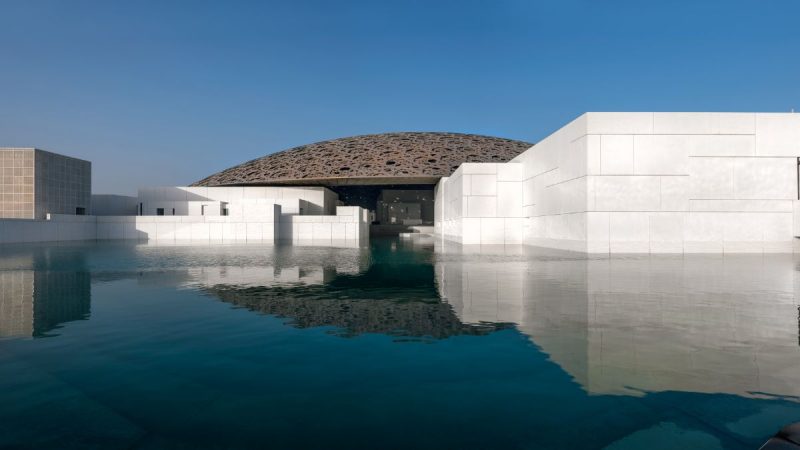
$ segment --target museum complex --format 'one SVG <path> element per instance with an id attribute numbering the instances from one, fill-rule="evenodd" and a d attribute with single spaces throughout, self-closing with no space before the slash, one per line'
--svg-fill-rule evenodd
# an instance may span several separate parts
<path id="1" fill-rule="evenodd" d="M 536 144 L 494 137 L 440 132 L 401 132 L 342 138 L 293 148 L 256 159 L 211 175 L 189 186 L 141 187 L 137 196 L 91 194 L 91 163 L 33 148 L 0 148 L 0 243 L 121 239 L 149 240 L 158 242 L 197 241 L 359 246 L 378 235 L 425 236 L 469 246 L 534 246 L 589 253 L 789 253 L 799 250 L 800 210 L 799 195 L 800 113 L 634 113 L 585 113 Z"/>

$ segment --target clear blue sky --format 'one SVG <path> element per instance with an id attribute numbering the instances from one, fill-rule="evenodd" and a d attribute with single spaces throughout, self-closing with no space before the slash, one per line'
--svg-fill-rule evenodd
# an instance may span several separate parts
<path id="1" fill-rule="evenodd" d="M 137 186 L 185 184 L 232 165 L 289 147 L 349 135 L 408 130 L 468 132 L 537 141 L 584 111 L 800 111 L 800 1 L 796 0 L 643 0 L 329 1 L 79 1 L 0 0 L 0 146 L 35 146 L 93 161 L 95 193 L 134 193 Z"/>

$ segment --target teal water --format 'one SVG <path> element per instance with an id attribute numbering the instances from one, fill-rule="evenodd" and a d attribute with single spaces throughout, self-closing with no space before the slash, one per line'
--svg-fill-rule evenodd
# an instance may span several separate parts
<path id="1" fill-rule="evenodd" d="M 800 335 L 798 331 L 798 260 L 790 255 L 590 258 L 535 250 L 484 249 L 479 253 L 446 246 L 377 239 L 367 248 L 227 246 L 161 246 L 127 243 L 0 246 L 0 448 L 356 448 L 661 449 L 755 449 L 786 423 L 800 421 Z"/>

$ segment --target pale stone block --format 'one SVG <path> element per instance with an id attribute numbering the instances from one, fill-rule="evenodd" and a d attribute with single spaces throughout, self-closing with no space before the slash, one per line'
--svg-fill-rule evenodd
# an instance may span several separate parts
<path id="1" fill-rule="evenodd" d="M 793 158 L 736 158 L 734 165 L 734 194 L 736 198 L 747 199 L 784 199 L 791 200 L 797 198 L 797 161 Z"/>
<path id="2" fill-rule="evenodd" d="M 703 136 L 674 136 L 675 139 L 681 140 L 687 151 L 689 156 L 755 156 L 755 135 L 705 135 Z"/>
<path id="3" fill-rule="evenodd" d="M 498 164 L 497 167 L 497 181 L 510 181 L 517 182 L 522 181 L 523 177 L 523 166 L 521 163 L 517 163 L 509 162 L 510 163 Z"/>
<path id="4" fill-rule="evenodd" d="M 633 241 L 611 241 L 609 245 L 611 253 L 633 253 L 631 254 L 650 253 L 650 243 L 646 241 L 641 242 Z"/>
<path id="5" fill-rule="evenodd" d="M 271 223 L 261 223 L 261 229 L 262 241 L 266 243 L 274 243 L 277 238 L 275 224 Z"/>
<path id="6" fill-rule="evenodd" d="M 314 235 L 313 224 L 311 223 L 299 223 L 298 228 L 298 239 L 312 239 Z"/>
<path id="7" fill-rule="evenodd" d="M 347 239 L 346 224 L 340 223 L 331 224 L 332 239 Z"/>
<path id="8" fill-rule="evenodd" d="M 312 223 L 313 231 L 313 240 L 321 239 L 328 240 L 332 238 L 331 231 L 331 225 L 326 223 Z"/>
<path id="9" fill-rule="evenodd" d="M 345 239 L 351 240 L 354 239 L 358 239 L 358 235 L 357 224 L 353 223 L 347 223 L 349 224 L 345 224 Z"/>
<path id="10" fill-rule="evenodd" d="M 609 241 L 588 241 L 586 244 L 586 252 L 590 254 L 608 254 L 610 251 L 610 245 Z"/>
<path id="11" fill-rule="evenodd" d="M 497 211 L 496 213 L 498 217 L 521 217 L 522 213 L 522 182 L 497 182 L 497 196 L 496 200 L 497 204 Z"/>
<path id="12" fill-rule="evenodd" d="M 660 243 L 680 243 L 683 241 L 684 225 L 684 213 L 655 213 L 650 215 L 650 239 L 651 243 L 655 242 Z"/>
<path id="13" fill-rule="evenodd" d="M 471 175 L 471 186 L 469 195 L 478 196 L 493 196 L 497 194 L 497 179 L 496 175 Z"/>
<path id="14" fill-rule="evenodd" d="M 464 163 L 459 167 L 464 175 L 471 174 L 490 174 L 495 175 L 497 172 L 497 164 L 493 163 Z"/>
<path id="15" fill-rule="evenodd" d="M 601 175 L 601 136 L 597 135 L 588 135 L 584 138 L 586 141 L 587 163 L 587 174 L 592 175 Z"/>
<path id="16" fill-rule="evenodd" d="M 714 124 L 719 122 L 714 120 L 711 113 L 693 113 L 671 112 L 667 113 L 653 113 L 653 134 L 710 134 L 714 132 Z"/>
<path id="17" fill-rule="evenodd" d="M 690 178 L 687 176 L 663 176 L 661 179 L 661 211 L 687 211 L 689 208 L 689 200 Z"/>
<path id="18" fill-rule="evenodd" d="M 788 241 L 767 241 L 763 242 L 763 249 L 764 253 L 787 253 L 789 254 L 794 253 L 794 240 L 790 240 Z"/>
<path id="19" fill-rule="evenodd" d="M 793 212 L 793 200 L 693 200 L 689 201 L 691 211 L 724 212 Z"/>
<path id="20" fill-rule="evenodd" d="M 497 217 L 497 201 L 496 197 L 468 197 L 468 204 L 466 217 Z"/>
<path id="21" fill-rule="evenodd" d="M 242 195 L 242 199 L 263 199 L 267 198 L 267 187 L 252 187 L 248 186 L 243 188 Z"/>
<path id="22" fill-rule="evenodd" d="M 520 218 L 506 218 L 504 227 L 505 239 L 505 244 L 510 245 L 514 245 L 523 243 L 523 237 L 524 219 Z"/>
<path id="23" fill-rule="evenodd" d="M 179 240 L 190 240 L 192 237 L 191 232 L 192 224 L 187 224 L 179 222 L 174 223 L 174 239 Z"/>
<path id="24" fill-rule="evenodd" d="M 191 240 L 210 240 L 209 224 L 203 222 L 201 223 L 193 223 L 191 226 Z"/>
<path id="25" fill-rule="evenodd" d="M 125 237 L 124 232 L 124 228 L 122 223 L 109 223 L 109 233 L 108 235 L 109 239 L 124 239 Z"/>
<path id="26" fill-rule="evenodd" d="M 690 198 L 697 199 L 720 199 L 733 198 L 734 194 L 734 172 L 735 158 L 698 157 L 700 158 L 689 158 L 689 171 L 691 183 L 690 194 Z"/>
<path id="27" fill-rule="evenodd" d="M 779 241 L 783 242 L 790 241 L 794 238 L 793 221 L 793 213 L 764 213 L 759 215 L 760 223 L 763 233 L 763 241 Z"/>
<path id="28" fill-rule="evenodd" d="M 775 114 L 756 114 L 756 151 L 759 156 L 792 156 L 796 157 L 800 156 L 800 114 L 781 113 Z"/>
<path id="29" fill-rule="evenodd" d="M 247 238 L 247 223 L 236 222 L 238 223 L 234 223 L 234 232 L 236 240 L 245 241 Z"/>
<path id="30" fill-rule="evenodd" d="M 763 242 L 759 241 L 725 241 L 723 244 L 723 252 L 727 254 L 728 253 L 763 253 Z"/>
<path id="31" fill-rule="evenodd" d="M 698 243 L 709 242 L 722 242 L 724 239 L 724 232 L 726 217 L 725 213 L 700 213 L 690 212 L 685 217 L 685 221 L 684 238 L 686 242 Z"/>
<path id="32" fill-rule="evenodd" d="M 604 175 L 613 175 L 617 174 L 626 175 L 630 175 L 634 173 L 634 153 L 633 136 L 629 135 L 603 135 L 601 138 L 601 173 Z"/>
<path id="33" fill-rule="evenodd" d="M 596 211 L 596 190 L 595 186 L 597 177 L 595 176 L 586 176 L 586 190 L 585 207 L 586 211 Z"/>
<path id="34" fill-rule="evenodd" d="M 652 211 L 660 209 L 661 181 L 659 177 L 643 176 L 615 176 L 611 177 L 595 177 L 595 206 L 598 211 Z"/>
<path id="35" fill-rule="evenodd" d="M 725 216 L 723 236 L 724 242 L 759 242 L 763 241 L 764 234 L 761 225 L 761 213 L 711 213 L 714 214 L 721 214 Z"/>
<path id="36" fill-rule="evenodd" d="M 157 238 L 157 225 L 149 221 L 145 221 L 139 222 L 137 219 L 136 227 L 142 238 L 156 240 Z"/>
<path id="37" fill-rule="evenodd" d="M 209 223 L 209 239 L 214 240 L 223 240 L 223 223 Z"/>
<path id="38" fill-rule="evenodd" d="M 160 222 L 156 224 L 156 240 L 175 240 L 175 223 Z"/>
<path id="39" fill-rule="evenodd" d="M 107 222 L 102 222 L 97 224 L 97 240 L 105 240 L 110 239 L 110 228 L 111 224 Z M 65 223 L 60 228 L 60 232 L 58 235 L 58 240 L 68 240 L 71 238 L 67 232 L 66 234 L 67 228 Z"/>
<path id="40" fill-rule="evenodd" d="M 610 239 L 610 212 L 589 212 L 586 214 L 587 222 L 587 243 L 604 243 L 604 247 L 606 252 L 608 251 L 608 243 Z"/>
<path id="41" fill-rule="evenodd" d="M 681 136 L 647 135 L 634 136 L 634 154 L 633 159 L 634 173 L 644 175 L 688 175 L 688 147 L 685 141 L 691 137 Z"/>
<path id="42" fill-rule="evenodd" d="M 481 244 L 481 218 L 464 218 L 462 221 L 462 229 L 461 240 L 462 244 Z"/>
<path id="43" fill-rule="evenodd" d="M 724 245 L 722 241 L 708 242 L 696 242 L 684 241 L 683 247 L 684 249 L 684 253 L 723 253 Z"/>
<path id="44" fill-rule="evenodd" d="M 587 149 L 585 136 L 580 139 L 562 144 L 557 152 L 558 162 L 558 170 L 559 170 L 557 182 L 565 181 L 586 175 L 588 170 Z"/>
<path id="45" fill-rule="evenodd" d="M 467 196 L 471 195 L 472 175 L 465 175 L 459 179 L 463 180 L 460 184 L 461 190 L 460 195 Z M 455 193 L 458 197 L 459 194 L 457 190 Z"/>
<path id="46" fill-rule="evenodd" d="M 502 218 L 482 218 L 480 225 L 480 242 L 482 245 L 487 244 L 505 244 L 505 220 Z"/>
<path id="47" fill-rule="evenodd" d="M 679 254 L 684 252 L 683 243 L 682 241 L 678 242 L 658 242 L 650 241 L 650 247 L 649 252 L 655 254 Z"/>
<path id="48" fill-rule="evenodd" d="M 653 134 L 653 113 L 602 112 L 586 113 L 586 134 Z"/>
<path id="49" fill-rule="evenodd" d="M 246 223 L 246 234 L 245 239 L 248 241 L 260 241 L 263 239 L 262 232 L 262 228 L 260 223 L 254 222 Z"/>
<path id="50" fill-rule="evenodd" d="M 744 134 L 755 134 L 755 113 L 711 113 L 712 119 L 712 129 L 715 134 L 729 135 Z"/>
<path id="51" fill-rule="evenodd" d="M 535 178 L 529 178 L 531 179 L 524 180 L 522 184 L 522 191 L 523 195 L 522 199 L 523 203 L 523 206 L 530 206 L 534 205 L 535 191 Z"/>
<path id="52" fill-rule="evenodd" d="M 614 248 L 616 243 L 624 242 L 645 243 L 649 242 L 649 218 L 647 213 L 629 212 L 612 212 L 609 216 L 609 233 L 611 245 L 611 251 L 616 252 Z"/>
<path id="53" fill-rule="evenodd" d="M 581 178 L 573 179 L 559 184 L 553 187 L 555 194 L 559 200 L 556 206 L 554 204 L 554 212 L 561 214 L 580 212 L 585 212 L 587 208 L 587 193 L 588 189 L 587 185 L 588 181 L 586 176 Z"/>

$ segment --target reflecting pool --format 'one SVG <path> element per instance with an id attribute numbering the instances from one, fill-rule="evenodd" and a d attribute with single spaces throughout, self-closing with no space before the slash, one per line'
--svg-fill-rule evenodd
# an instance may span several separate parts
<path id="1" fill-rule="evenodd" d="M 791 255 L 651 256 L 596 258 L 538 249 L 484 248 L 477 250 L 417 240 L 373 240 L 369 247 L 356 248 L 110 243 L 0 246 L 0 448 L 323 448 L 696 449 L 754 449 L 786 423 L 800 421 L 799 259 Z"/>

